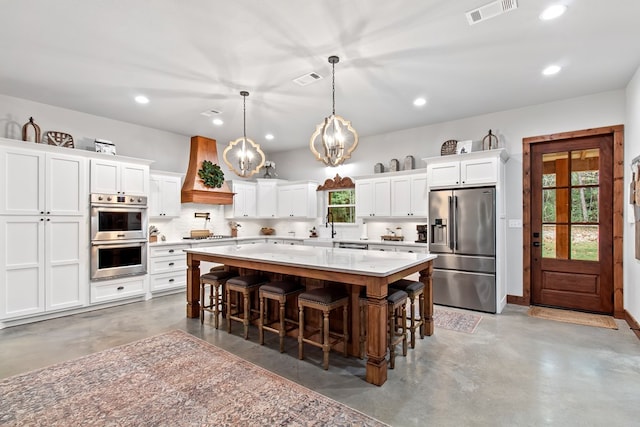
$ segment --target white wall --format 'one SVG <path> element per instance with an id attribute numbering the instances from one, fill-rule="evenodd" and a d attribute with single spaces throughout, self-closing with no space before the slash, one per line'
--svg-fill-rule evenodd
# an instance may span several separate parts
<path id="1" fill-rule="evenodd" d="M 639 223 L 630 222 L 630 212 L 626 205 L 625 210 L 624 247 L 624 307 L 636 320 L 640 321 L 640 288 L 637 283 L 640 276 L 640 261 L 635 258 L 635 227 L 640 227 Z M 625 150 L 625 200 L 629 200 L 629 191 L 631 160 L 640 155 L 640 69 L 639 67 L 633 78 L 627 87 L 626 92 Z"/>
<path id="2" fill-rule="evenodd" d="M 506 165 L 506 207 L 507 219 L 522 219 L 522 139 L 528 137 L 625 123 L 625 92 L 621 90 L 607 92 L 512 110 L 499 112 L 381 135 L 362 137 L 351 161 L 336 168 L 330 168 L 315 160 L 307 148 L 288 152 L 272 153 L 270 158 L 276 162 L 279 179 L 313 179 L 321 181 L 338 173 L 342 176 L 354 177 L 372 174 L 374 165 L 379 162 L 387 165 L 392 158 L 404 159 L 409 154 L 416 158 L 416 167 L 425 167 L 420 159 L 439 155 L 442 142 L 451 139 L 476 141 L 473 146 L 477 147 L 490 128 L 500 137 L 500 147 L 506 147 L 511 157 Z M 523 248 L 522 229 L 508 229 L 506 237 L 508 243 L 507 280 L 509 295 L 522 296 L 522 268 Z M 353 123 L 354 128 L 358 129 L 357 123 Z"/>

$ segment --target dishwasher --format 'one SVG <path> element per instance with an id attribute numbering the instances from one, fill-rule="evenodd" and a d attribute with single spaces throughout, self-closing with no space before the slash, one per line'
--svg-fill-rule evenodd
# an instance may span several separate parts
<path id="1" fill-rule="evenodd" d="M 351 249 L 368 250 L 368 244 L 360 243 L 356 243 L 340 242 L 338 247 L 341 248 Z"/>

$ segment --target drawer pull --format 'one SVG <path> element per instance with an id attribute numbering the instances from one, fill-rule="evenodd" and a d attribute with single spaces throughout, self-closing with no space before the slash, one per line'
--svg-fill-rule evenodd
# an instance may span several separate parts
<path id="1" fill-rule="evenodd" d="M 119 291 L 124 290 L 124 286 L 121 286 L 117 287 L 117 290 Z"/>
<path id="2" fill-rule="evenodd" d="M 174 249 L 171 249 L 167 252 L 171 253 L 174 253 Z"/>
<path id="3" fill-rule="evenodd" d="M 170 283 L 175 281 L 175 279 L 171 278 L 173 279 L 169 279 L 169 281 Z"/>
<path id="4" fill-rule="evenodd" d="M 174 266 L 174 262 L 170 262 L 169 265 L 170 266 Z"/>

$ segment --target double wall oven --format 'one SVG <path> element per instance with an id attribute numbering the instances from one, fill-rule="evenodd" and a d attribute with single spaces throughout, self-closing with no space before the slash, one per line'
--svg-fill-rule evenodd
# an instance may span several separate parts
<path id="1" fill-rule="evenodd" d="M 131 196 L 107 194 L 91 194 L 91 280 L 102 280 L 128 276 L 146 274 L 147 270 L 147 231 L 148 227 L 147 198 L 143 196 Z"/>

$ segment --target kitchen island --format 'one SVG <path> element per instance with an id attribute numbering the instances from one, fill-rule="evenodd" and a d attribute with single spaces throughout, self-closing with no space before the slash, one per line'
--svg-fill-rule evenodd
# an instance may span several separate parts
<path id="1" fill-rule="evenodd" d="M 360 330 L 359 295 L 362 288 L 366 289 L 367 301 L 367 312 L 366 381 L 376 385 L 381 385 L 387 380 L 387 304 L 386 300 L 388 284 L 414 273 L 420 272 L 420 280 L 425 286 L 425 319 L 424 329 L 425 335 L 433 334 L 432 265 L 435 255 L 419 253 L 379 252 L 337 248 L 325 248 L 291 245 L 251 244 L 253 245 L 232 245 L 187 249 L 187 317 L 195 318 L 200 316 L 199 295 L 200 261 L 214 262 L 240 268 L 299 277 L 349 285 L 351 297 L 351 337 L 348 350 L 351 355 L 357 355 L 359 346 L 356 331 Z"/>

